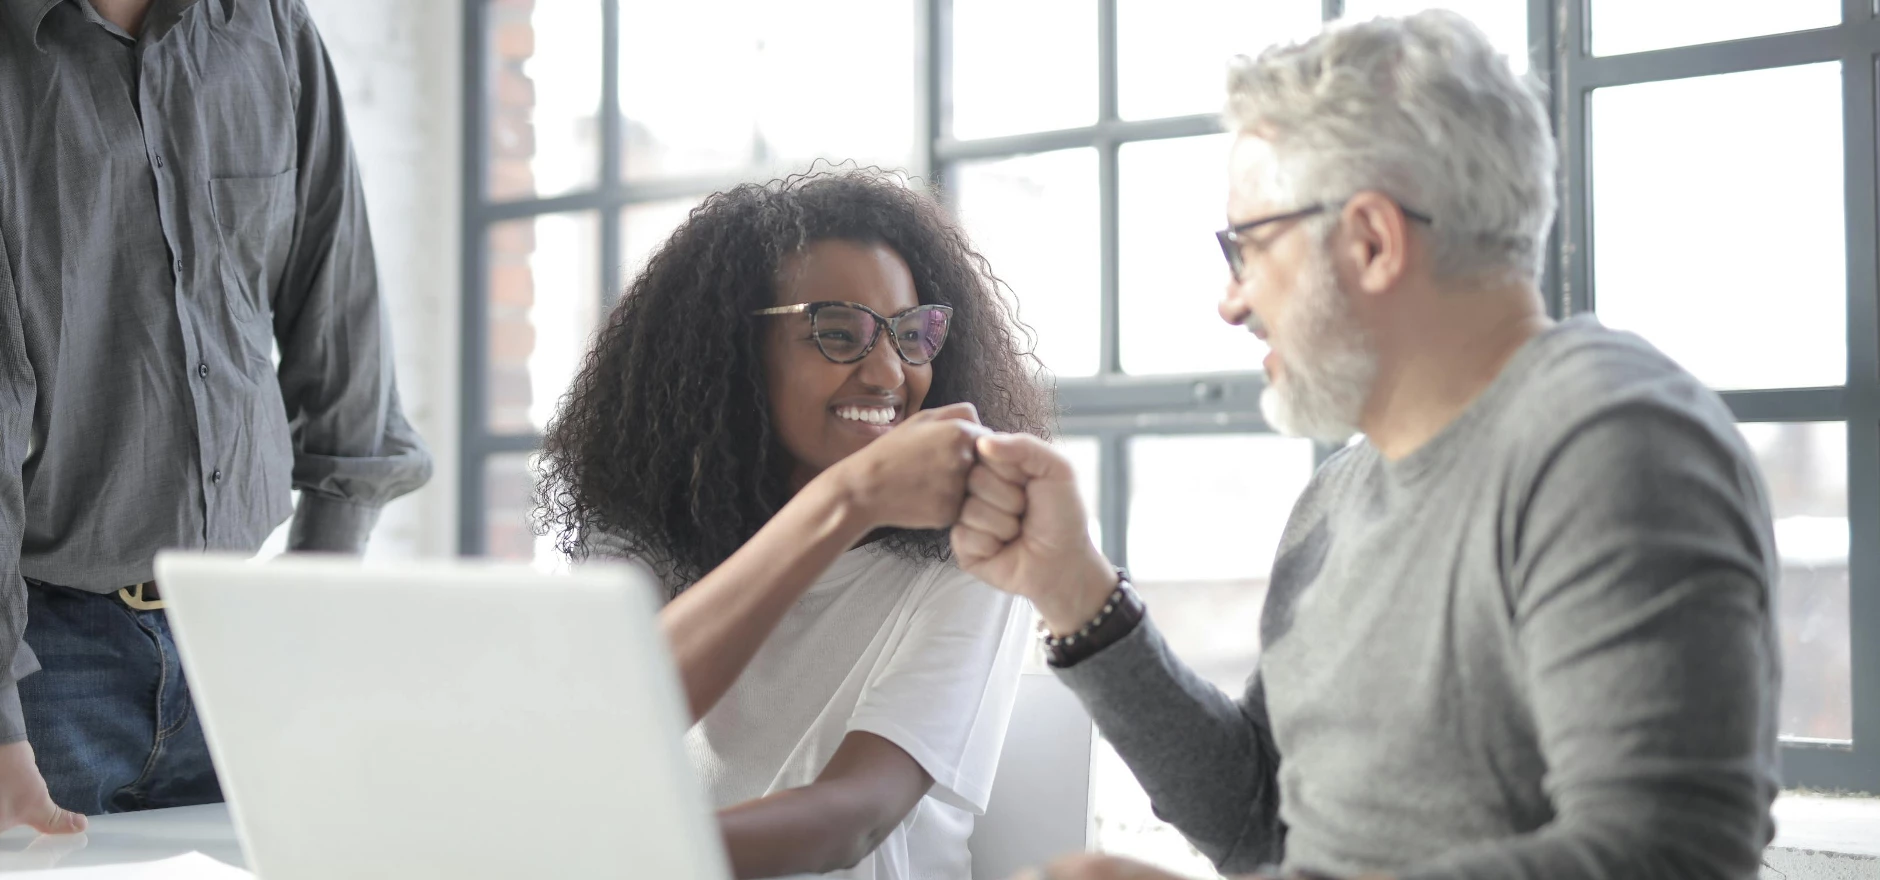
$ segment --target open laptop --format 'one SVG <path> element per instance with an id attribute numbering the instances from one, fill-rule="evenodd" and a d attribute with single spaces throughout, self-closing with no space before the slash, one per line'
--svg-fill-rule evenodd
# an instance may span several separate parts
<path id="1" fill-rule="evenodd" d="M 684 755 L 685 706 L 655 618 L 654 587 L 644 575 L 625 568 L 592 567 L 570 575 L 542 575 L 522 566 L 460 562 L 373 566 L 339 559 L 285 557 L 265 564 L 213 556 L 165 554 L 155 570 L 205 731 L 251 869 L 261 878 L 658 878 L 662 880 L 724 880 L 730 876 L 712 813 Z"/>

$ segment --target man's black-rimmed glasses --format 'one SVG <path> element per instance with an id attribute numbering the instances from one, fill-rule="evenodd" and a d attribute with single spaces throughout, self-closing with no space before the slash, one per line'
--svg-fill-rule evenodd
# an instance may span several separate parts
<path id="1" fill-rule="evenodd" d="M 1259 218 L 1218 231 L 1215 235 L 1235 280 L 1240 280 L 1245 266 L 1245 260 L 1242 244 L 1245 234 L 1259 227 L 1287 221 L 1300 219 L 1328 211 L 1342 209 L 1344 202 L 1323 202 L 1280 214 Z M 1433 219 L 1426 214 L 1400 206 L 1407 219 L 1433 225 Z"/>

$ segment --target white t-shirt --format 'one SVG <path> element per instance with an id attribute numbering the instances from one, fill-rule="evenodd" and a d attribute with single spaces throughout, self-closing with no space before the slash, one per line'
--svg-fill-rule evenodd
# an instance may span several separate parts
<path id="1" fill-rule="evenodd" d="M 722 808 L 814 782 L 848 732 L 865 731 L 889 740 L 912 756 L 935 781 L 931 790 L 872 854 L 852 869 L 827 875 L 855 880 L 969 880 L 971 873 L 968 845 L 974 818 L 985 810 L 1012 709 L 1027 641 L 1030 607 L 945 563 L 908 561 L 871 546 L 850 550 L 837 560 L 783 618 L 732 687 L 686 737 L 686 749 L 715 806 Z"/>

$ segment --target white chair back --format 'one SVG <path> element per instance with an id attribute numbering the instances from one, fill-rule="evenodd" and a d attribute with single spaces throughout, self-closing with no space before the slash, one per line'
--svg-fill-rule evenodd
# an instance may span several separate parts
<path id="1" fill-rule="evenodd" d="M 978 820 L 969 842 L 973 863 L 973 880 L 1007 880 L 1020 869 L 1040 865 L 1055 857 L 1085 850 L 1091 840 L 1090 783 L 1093 723 L 1076 697 L 1049 672 L 1028 672 L 1022 675 L 1017 700 L 1004 745 L 987 813 Z"/>

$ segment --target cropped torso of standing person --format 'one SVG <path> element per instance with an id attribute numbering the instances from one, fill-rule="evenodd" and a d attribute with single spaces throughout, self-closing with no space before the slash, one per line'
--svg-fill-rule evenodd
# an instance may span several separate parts
<path id="1" fill-rule="evenodd" d="M 291 549 L 359 552 L 383 504 L 429 478 L 430 457 L 400 412 L 360 183 L 328 58 L 301 0 L 0 0 L 0 656 L 12 662 L 0 690 L 0 827 L 52 815 L 30 800 L 32 752 L 11 744 L 30 738 L 55 800 L 68 809 L 96 813 L 217 797 L 161 612 L 149 607 L 155 590 L 119 593 L 150 581 L 154 553 L 167 548 L 252 552 L 292 512 Z"/>

